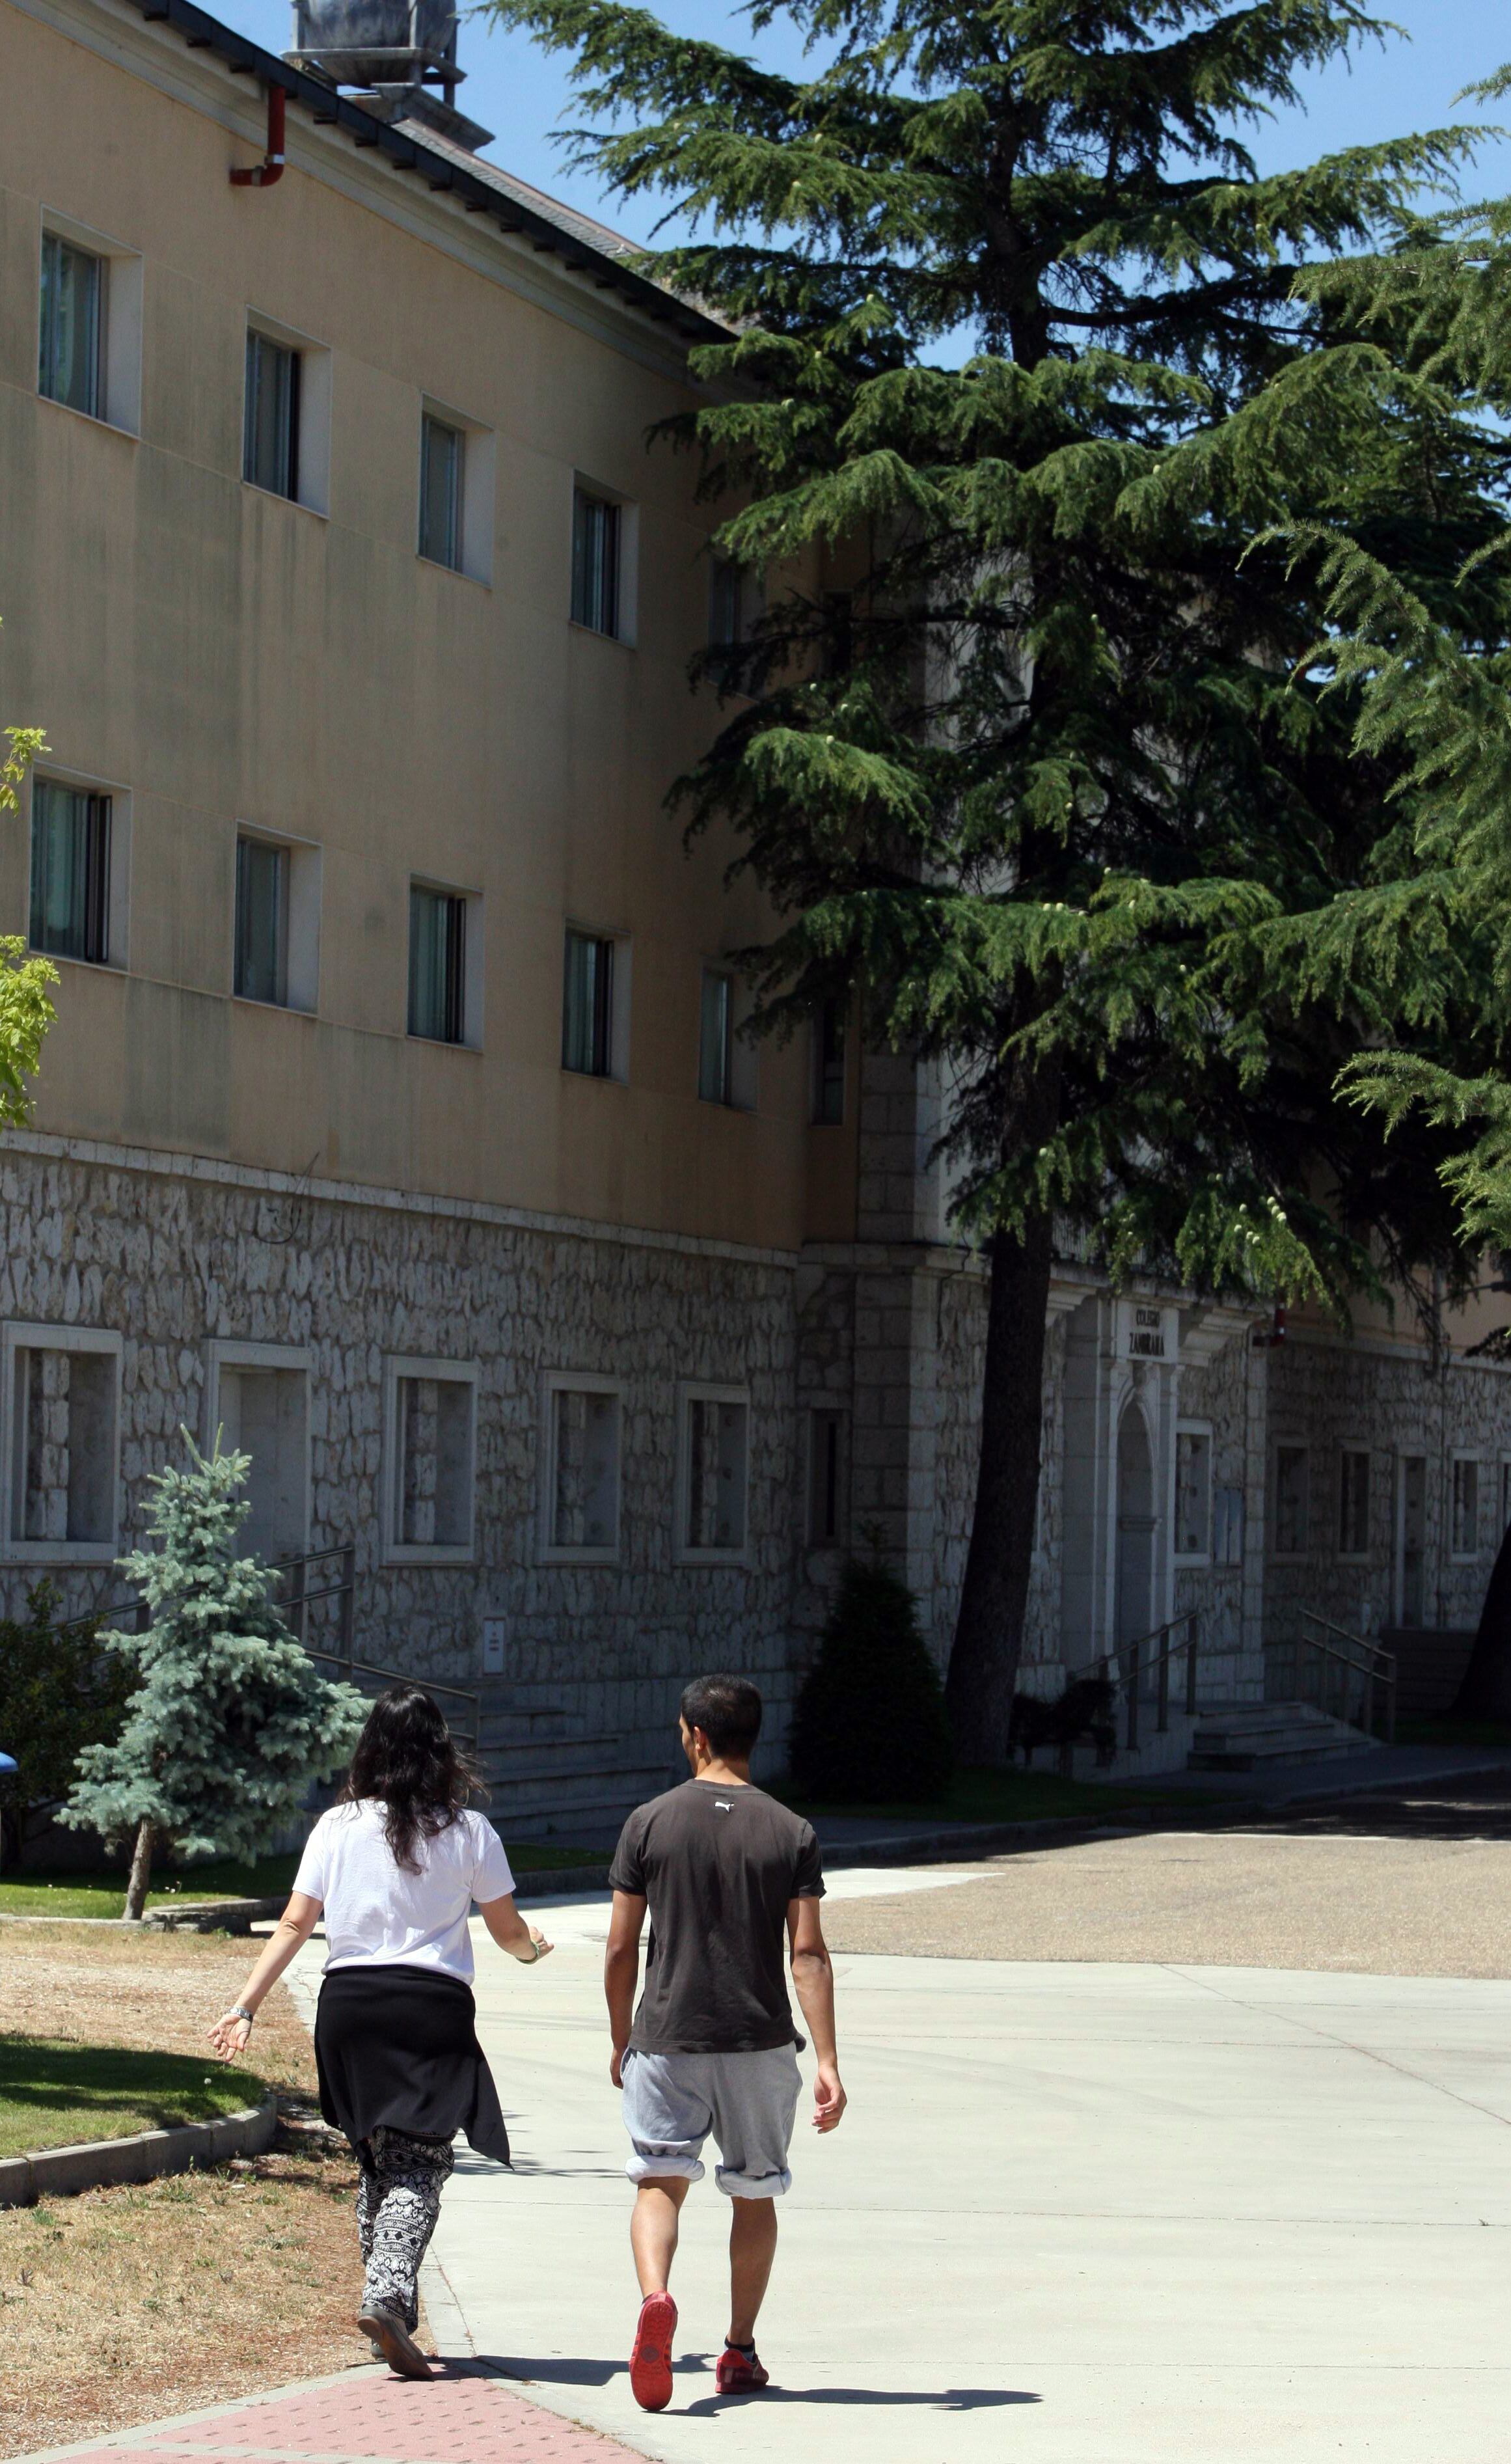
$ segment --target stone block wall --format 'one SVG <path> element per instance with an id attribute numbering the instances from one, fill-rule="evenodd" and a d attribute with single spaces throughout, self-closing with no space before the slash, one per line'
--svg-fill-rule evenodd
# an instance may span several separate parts
<path id="1" fill-rule="evenodd" d="M 1504 1526 L 1504 1505 L 1511 1489 L 1511 1371 L 1494 1364 L 1449 1357 L 1434 1374 L 1425 1350 L 1293 1337 L 1269 1356 L 1268 1476 L 1273 1489 L 1276 1451 L 1281 1444 L 1303 1445 L 1308 1454 L 1305 1551 L 1281 1555 L 1269 1547 L 1263 1569 L 1266 1639 L 1291 1640 L 1303 1608 L 1312 1609 L 1359 1634 L 1377 1635 L 1396 1618 L 1397 1485 L 1402 1458 L 1419 1458 L 1423 1464 L 1423 1622 L 1431 1628 L 1474 1628 Z M 1360 1552 L 1343 1551 L 1340 1485 L 1344 1450 L 1369 1453 L 1367 1547 Z M 1474 1545 L 1460 1551 L 1452 1545 L 1453 1463 L 1462 1453 L 1478 1463 Z"/>
<path id="2" fill-rule="evenodd" d="M 359 1658 L 439 1680 L 476 1677 L 483 1617 L 506 1620 L 506 1677 L 553 1684 L 591 1727 L 663 1749 L 677 1688 L 700 1665 L 735 1665 L 756 1675 L 772 1699 L 769 1736 L 778 1746 L 793 1683 L 794 1501 L 798 1490 L 795 1261 L 778 1254 L 508 1220 L 503 1211 L 443 1206 L 325 1186 L 291 1190 L 226 1168 L 163 1157 L 50 1153 L 57 1144 L 29 1133 L 0 1150 L 0 1319 L 115 1331 L 120 1335 L 120 1451 L 122 1551 L 144 1538 L 148 1475 L 183 1459 L 181 1424 L 203 1441 L 209 1347 L 216 1341 L 299 1348 L 309 1353 L 310 1547 L 356 1544 Z M 383 1562 L 383 1363 L 390 1354 L 478 1362 L 475 1564 L 426 1565 Z M 588 1372 L 622 1383 L 622 1551 L 617 1564 L 544 1564 L 538 1548 L 544 1379 L 549 1371 Z M 749 1541 L 744 1564 L 679 1564 L 674 1523 L 680 1380 L 749 1389 Z M 122 1592 L 110 1567 L 30 1563 L 19 1538 L 2 1578 L 8 1607 L 46 1570 L 77 1615 Z M 61 1398 L 38 1381 L 38 1411 L 54 1412 Z"/>

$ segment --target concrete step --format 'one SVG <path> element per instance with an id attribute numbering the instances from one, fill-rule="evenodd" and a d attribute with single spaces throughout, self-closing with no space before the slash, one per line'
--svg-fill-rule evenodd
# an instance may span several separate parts
<path id="1" fill-rule="evenodd" d="M 1246 1771 L 1323 1762 L 1376 1749 L 1379 1741 L 1307 1704 L 1264 1704 L 1204 1711 L 1197 1723 L 1187 1764 L 1193 1771 Z"/>
<path id="2" fill-rule="evenodd" d="M 501 1745 L 553 1745 L 563 1737 L 582 1737 L 587 1721 L 576 1710 L 487 1710 L 478 1724 L 478 1746 L 494 1747 Z"/>
<path id="3" fill-rule="evenodd" d="M 609 1771 L 646 1767 L 645 1749 L 625 1746 L 618 1736 L 610 1734 L 578 1734 L 542 1740 L 512 1740 L 481 1746 L 478 1758 L 490 1779 L 522 1779 L 572 1771 Z"/>
<path id="4" fill-rule="evenodd" d="M 594 1766 L 511 1776 L 489 1782 L 492 1803 L 544 1815 L 571 1809 L 575 1817 L 584 1805 L 612 1801 L 629 1807 L 663 1792 L 672 1781 L 664 1765 L 609 1769 Z"/>

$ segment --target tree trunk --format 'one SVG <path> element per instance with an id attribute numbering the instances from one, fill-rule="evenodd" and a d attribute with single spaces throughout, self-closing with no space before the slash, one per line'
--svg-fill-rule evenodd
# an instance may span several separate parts
<path id="1" fill-rule="evenodd" d="M 963 1763 L 1006 1767 L 1010 1760 L 1009 1723 L 1023 1639 L 1040 1478 L 1045 1328 L 1052 1260 L 1052 1221 L 1047 1213 L 1031 1221 L 1024 1240 L 999 1231 L 990 1244 L 991 1274 L 977 1485 L 970 1544 L 946 1690 L 957 1750 Z"/>
<path id="2" fill-rule="evenodd" d="M 157 1842 L 157 1829 L 150 1819 L 144 1817 L 139 1825 L 127 1884 L 123 1917 L 131 1921 L 141 1921 L 149 1885 L 154 1852 Z"/>
<path id="3" fill-rule="evenodd" d="M 1500 1547 L 1484 1599 L 1471 1657 L 1452 1711 L 1458 1718 L 1511 1722 L 1511 1529 L 1510 1526 Z"/>

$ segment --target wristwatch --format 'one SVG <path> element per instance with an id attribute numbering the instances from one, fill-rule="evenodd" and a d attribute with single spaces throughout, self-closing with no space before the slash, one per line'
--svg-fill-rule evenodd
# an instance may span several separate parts
<path id="1" fill-rule="evenodd" d="M 241 2004 L 233 2007 L 228 2015 L 244 2020 L 249 2026 L 254 2023 L 255 2013 Z"/>

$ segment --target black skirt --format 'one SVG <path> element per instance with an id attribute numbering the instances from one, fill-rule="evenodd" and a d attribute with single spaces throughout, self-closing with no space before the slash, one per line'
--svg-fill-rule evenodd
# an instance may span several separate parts
<path id="1" fill-rule="evenodd" d="M 475 2033 L 475 2006 L 471 1989 L 460 1980 L 416 1965 L 361 1965 L 327 1973 L 320 1988 L 315 2033 L 321 2116 L 343 2133 L 365 2163 L 371 2133 L 380 2126 L 449 2142 L 460 2128 L 475 2151 L 509 2165 L 509 2143 L 494 2083 Z"/>

